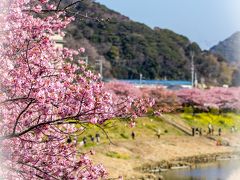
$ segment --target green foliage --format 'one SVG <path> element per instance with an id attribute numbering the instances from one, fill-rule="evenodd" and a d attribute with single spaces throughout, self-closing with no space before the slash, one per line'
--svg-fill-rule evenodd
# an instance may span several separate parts
<path id="1" fill-rule="evenodd" d="M 210 108 L 209 111 L 211 114 L 219 114 L 219 109 L 214 108 Z"/>
<path id="2" fill-rule="evenodd" d="M 189 114 L 193 114 L 194 110 L 193 108 L 189 106 L 185 106 L 183 109 L 184 113 Z"/>
<path id="3" fill-rule="evenodd" d="M 113 60 L 118 60 L 119 58 L 119 51 L 118 47 L 114 46 L 113 45 L 107 54 L 108 59 Z"/>
<path id="4" fill-rule="evenodd" d="M 225 123 L 225 121 L 223 120 L 219 120 L 219 123 L 222 125 L 226 124 Z"/>
<path id="5" fill-rule="evenodd" d="M 198 69 L 199 75 L 199 76 L 204 77 L 204 81 L 205 83 L 214 85 L 225 84 L 231 85 L 232 84 L 233 68 L 227 64 L 223 58 L 219 56 L 204 52 L 201 56 L 197 55 L 195 58 L 196 68 Z"/>
<path id="6" fill-rule="evenodd" d="M 195 126 L 200 127 L 207 128 L 208 124 L 210 123 L 215 127 L 221 127 L 221 128 L 229 130 L 232 126 L 234 126 L 238 128 L 240 127 L 240 115 L 238 114 L 231 113 L 219 114 L 215 112 L 211 113 L 199 113 L 194 116 L 188 113 L 183 113 L 179 116 L 182 118 L 191 126 Z"/>
<path id="7" fill-rule="evenodd" d="M 147 128 L 153 131 L 156 131 L 157 128 L 156 125 L 152 124 L 147 124 L 146 127 Z"/>
<path id="8" fill-rule="evenodd" d="M 120 136 L 125 139 L 129 139 L 129 135 L 128 135 L 125 133 L 121 133 Z"/>

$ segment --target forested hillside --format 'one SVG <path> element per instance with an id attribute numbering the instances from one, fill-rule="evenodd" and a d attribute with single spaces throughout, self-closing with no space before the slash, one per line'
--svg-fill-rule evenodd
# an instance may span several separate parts
<path id="1" fill-rule="evenodd" d="M 211 53 L 217 54 L 221 56 L 226 59 L 229 63 L 230 64 L 232 64 L 235 68 L 233 72 L 232 83 L 234 85 L 240 86 L 240 69 L 239 71 L 240 63 L 240 32 L 236 32 L 228 38 L 223 41 L 219 42 L 217 45 L 213 46 L 210 50 Z"/>
<path id="2" fill-rule="evenodd" d="M 157 27 L 152 29 L 144 24 L 130 20 L 129 18 L 111 10 L 100 4 L 90 0 L 84 0 L 75 7 L 70 13 L 80 14 L 82 16 L 77 16 L 77 20 L 67 29 L 66 44 L 68 47 L 77 48 L 84 46 L 91 65 L 96 65 L 95 60 L 103 59 L 103 66 L 104 78 L 138 79 L 140 73 L 143 74 L 143 78 L 148 79 L 160 79 L 191 80 L 191 62 L 190 51 L 193 51 L 195 55 L 194 58 L 199 81 L 215 85 L 228 84 L 232 84 L 232 77 L 233 69 L 226 63 L 225 59 L 207 52 L 203 52 L 195 42 L 191 43 L 187 37 L 177 34 L 170 30 Z M 83 15 L 88 18 L 82 18 Z"/>
<path id="3" fill-rule="evenodd" d="M 228 38 L 223 41 L 219 42 L 217 45 L 213 46 L 210 50 L 211 52 L 222 56 L 223 57 L 228 61 L 231 63 L 235 64 L 239 64 L 240 60 L 240 32 L 236 32 Z"/>

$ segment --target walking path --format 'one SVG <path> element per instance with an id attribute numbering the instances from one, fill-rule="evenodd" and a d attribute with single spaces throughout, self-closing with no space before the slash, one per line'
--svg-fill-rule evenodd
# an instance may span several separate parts
<path id="1" fill-rule="evenodd" d="M 167 123 L 171 125 L 181 131 L 187 135 L 192 136 L 192 130 L 190 126 L 189 126 L 181 120 L 178 119 L 177 115 L 175 116 L 170 115 L 172 116 L 170 116 L 166 114 L 165 114 L 161 116 L 161 119 Z M 218 137 L 213 136 L 203 135 L 203 137 L 207 137 L 205 138 L 215 141 L 217 141 Z M 229 141 L 225 140 L 226 142 L 224 143 L 229 143 L 227 142 Z"/>
<path id="2" fill-rule="evenodd" d="M 173 119 L 171 115 L 171 117 L 166 114 L 165 114 L 161 116 L 161 119 L 167 123 L 173 126 L 181 131 L 187 135 L 192 136 L 192 133 L 191 128 L 181 121 L 176 120 L 178 119 Z"/>

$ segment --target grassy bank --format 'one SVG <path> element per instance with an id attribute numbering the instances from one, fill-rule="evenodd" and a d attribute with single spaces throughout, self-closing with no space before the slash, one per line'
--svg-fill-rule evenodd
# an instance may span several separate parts
<path id="1" fill-rule="evenodd" d="M 190 126 L 200 127 L 203 128 L 207 128 L 207 127 L 210 122 L 213 126 L 217 128 L 221 128 L 227 132 L 230 132 L 232 126 L 234 126 L 238 129 L 240 129 L 240 116 L 239 114 L 231 113 L 218 114 L 212 113 L 200 113 L 193 115 L 190 113 L 183 113 L 178 117 L 180 118 L 186 123 Z"/>
<path id="2" fill-rule="evenodd" d="M 91 147 L 99 145 L 98 144 L 94 142 L 95 143 L 91 143 L 90 136 L 94 136 L 95 138 L 96 132 L 100 134 L 101 143 L 100 144 L 109 144 L 111 140 L 114 144 L 120 141 L 128 141 L 132 140 L 131 133 L 134 132 L 136 140 L 137 139 L 149 137 L 147 138 L 157 138 L 157 135 L 156 137 L 158 130 L 161 134 L 161 136 L 172 135 L 174 135 L 179 136 L 184 135 L 181 131 L 164 122 L 161 118 L 157 117 L 141 117 L 143 118 L 138 118 L 137 121 L 136 126 L 133 128 L 130 127 L 128 122 L 123 120 L 118 119 L 112 120 L 109 121 L 100 127 L 99 126 L 91 125 L 85 125 L 86 131 L 84 134 L 84 136 L 80 136 L 78 140 L 80 143 L 85 135 L 86 139 L 87 137 L 87 141 L 86 148 Z"/>
<path id="3" fill-rule="evenodd" d="M 87 151 L 92 148 L 96 151 L 96 155 L 92 157 L 96 163 L 102 162 L 110 174 L 110 177 L 116 177 L 122 174 L 126 179 L 143 175 L 136 169 L 146 163 L 157 163 L 164 160 L 170 160 L 183 157 L 201 155 L 212 153 L 219 153 L 232 152 L 238 149 L 232 147 L 220 146 L 216 146 L 215 142 L 204 137 L 193 137 L 185 135 L 184 133 L 170 125 L 158 117 L 144 117 L 137 120 L 136 128 L 130 128 L 126 121 L 114 120 L 110 121 L 103 126 L 105 132 L 104 132 L 98 127 L 93 125 L 85 127 L 88 129 L 84 135 L 87 137 L 87 146 L 82 146 L 78 148 L 82 151 Z M 208 114 L 203 113 L 193 116 L 190 114 L 184 113 L 182 114 L 168 114 L 167 116 L 173 119 L 178 123 L 180 123 L 190 128 L 191 126 L 200 127 L 207 129 L 208 122 L 212 123 L 215 128 L 219 127 L 223 128 L 223 136 L 231 141 L 238 141 L 238 133 L 230 133 L 230 128 L 233 124 L 238 128 L 240 124 L 239 122 L 240 116 L 235 114 L 230 113 L 222 115 Z M 101 137 L 101 143 L 91 142 L 89 136 L 99 133 Z M 161 132 L 161 136 L 159 140 L 156 135 L 159 129 Z M 134 140 L 130 137 L 133 130 L 136 135 Z M 112 145 L 105 134 L 106 133 L 113 143 Z M 82 136 L 77 140 L 82 141 Z"/>

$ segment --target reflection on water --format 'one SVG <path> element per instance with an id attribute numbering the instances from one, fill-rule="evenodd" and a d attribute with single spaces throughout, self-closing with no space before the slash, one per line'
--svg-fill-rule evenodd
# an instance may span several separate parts
<path id="1" fill-rule="evenodd" d="M 227 180 L 239 180 L 240 178 L 240 168 L 238 169 L 233 171 L 233 173 L 229 176 Z"/>
<path id="2" fill-rule="evenodd" d="M 165 180 L 240 180 L 240 160 L 234 160 L 230 161 L 219 161 L 215 163 L 209 164 L 203 166 L 203 165 L 193 169 L 189 169 L 179 170 L 168 171 L 162 174 Z"/>

